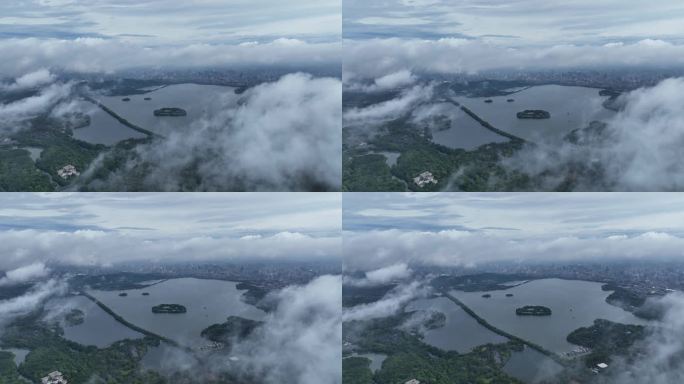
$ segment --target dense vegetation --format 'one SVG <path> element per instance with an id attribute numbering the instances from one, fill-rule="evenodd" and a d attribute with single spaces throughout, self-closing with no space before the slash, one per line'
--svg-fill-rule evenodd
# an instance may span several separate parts
<path id="1" fill-rule="evenodd" d="M 371 361 L 364 357 L 353 356 L 342 359 L 342 365 L 343 375 L 342 380 L 344 384 L 373 384 L 373 373 L 370 367 Z"/>
<path id="2" fill-rule="evenodd" d="M 523 347 L 515 342 L 497 345 L 484 345 L 469 353 L 462 354 L 452 351 L 444 351 L 422 342 L 418 336 L 407 332 L 400 328 L 409 315 L 404 313 L 394 316 L 362 322 L 356 321 L 346 322 L 343 329 L 345 341 L 352 343 L 355 351 L 379 353 L 387 355 L 380 370 L 372 374 L 372 383 L 389 384 L 403 383 L 411 379 L 418 379 L 421 383 L 436 384 L 485 383 L 520 383 L 518 380 L 507 375 L 501 369 L 514 350 L 518 350 Z M 368 370 L 364 369 L 364 361 L 359 359 L 345 360 L 343 364 L 343 384 L 360 383 L 368 383 Z"/>
<path id="3" fill-rule="evenodd" d="M 228 317 L 226 322 L 219 324 L 214 324 L 208 327 L 201 332 L 201 336 L 209 340 L 226 344 L 248 337 L 262 322 L 235 316 Z"/>
<path id="4" fill-rule="evenodd" d="M 71 384 L 85 383 L 92 379 L 94 383 L 148 384 L 165 383 L 157 373 L 143 371 L 138 368 L 140 360 L 149 347 L 158 345 L 159 341 L 149 338 L 120 341 L 107 348 L 99 349 L 93 346 L 86 346 L 69 341 L 61 337 L 61 329 L 40 322 L 41 314 L 37 313 L 18 320 L 7 328 L 0 339 L 3 346 L 30 350 L 23 364 L 19 365 L 18 372 L 34 382 L 39 382 L 40 378 L 55 370 L 62 371 Z M 2 375 L 7 376 L 5 368 Z M 3 363 L 6 359 L 0 359 Z"/>
<path id="5" fill-rule="evenodd" d="M 590 348 L 592 349 L 592 353 L 585 357 L 586 365 L 591 367 L 601 362 L 608 363 L 611 361 L 611 356 L 626 354 L 635 343 L 645 337 L 646 333 L 646 327 L 639 325 L 633 325 L 617 323 L 601 319 L 597 319 L 592 326 L 579 328 L 568 335 L 566 340 L 574 344 Z"/>
<path id="6" fill-rule="evenodd" d="M 0 192 L 27 191 L 53 191 L 55 187 L 50 181 L 49 176 L 37 169 L 29 154 L 29 152 L 23 149 L 0 149 Z"/>
<path id="7" fill-rule="evenodd" d="M 516 315 L 521 316 L 549 316 L 553 313 L 550 308 L 543 306 L 529 306 L 519 307 L 521 308 L 516 308 Z"/>

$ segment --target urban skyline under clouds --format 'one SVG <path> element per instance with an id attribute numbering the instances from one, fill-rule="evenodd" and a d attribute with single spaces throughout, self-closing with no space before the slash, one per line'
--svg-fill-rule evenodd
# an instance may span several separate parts
<path id="1" fill-rule="evenodd" d="M 556 3 L 538 0 L 395 0 L 370 2 L 361 0 L 346 0 L 343 5 L 344 27 L 344 36 L 349 39 L 382 38 L 392 37 L 426 39 L 454 38 L 477 39 L 508 46 L 543 46 L 569 44 L 590 45 L 615 42 L 630 43 L 645 39 L 657 39 L 672 42 L 684 41 L 684 25 L 680 22 L 684 15 L 684 4 L 675 0 L 665 0 L 654 2 L 610 0 L 598 2 L 589 0 L 574 0 Z"/>
<path id="2" fill-rule="evenodd" d="M 0 251 L 3 255 L 0 269 L 10 269 L 36 262 L 62 262 L 68 264 L 107 265 L 122 262 L 149 261 L 163 262 L 200 261 L 300 260 L 305 261 L 334 260 L 339 257 L 340 235 L 340 193 L 181 193 L 137 194 L 133 193 L 61 194 L 3 194 L 0 198 Z"/>
<path id="3" fill-rule="evenodd" d="M 98 0 L 85 2 L 81 0 L 27 0 L 3 2 L 0 6 L 0 38 L 24 38 L 28 37 L 65 39 L 90 38 L 113 39 L 151 45 L 175 45 L 205 43 L 238 43 L 252 41 L 270 41 L 281 38 L 293 38 L 309 41 L 338 41 L 341 30 L 340 2 L 332 0 L 315 1 L 297 0 L 285 2 L 266 0 L 208 0 L 192 1 L 140 0 Z"/>
<path id="4" fill-rule="evenodd" d="M 684 242 L 684 198 L 678 194 L 602 193 L 550 193 L 416 194 L 345 194 L 343 205 L 344 253 L 345 265 L 352 269 L 375 269 L 401 262 L 437 265 L 475 265 L 481 263 L 504 261 L 524 262 L 589 261 L 632 259 L 640 260 L 682 258 Z"/>

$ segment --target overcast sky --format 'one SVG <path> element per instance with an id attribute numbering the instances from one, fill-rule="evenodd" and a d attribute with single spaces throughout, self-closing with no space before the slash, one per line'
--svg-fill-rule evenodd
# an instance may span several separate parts
<path id="1" fill-rule="evenodd" d="M 345 194 L 343 205 L 344 250 L 345 264 L 362 269 L 380 268 L 398 262 L 415 262 L 440 264 L 471 265 L 487 261 L 541 261 L 614 258 L 684 258 L 684 198 L 681 194 L 603 193 L 535 193 L 523 194 L 493 193 L 481 194 L 459 193 L 422 194 Z"/>
<path id="2" fill-rule="evenodd" d="M 312 41 L 329 40 L 338 40 L 341 29 L 340 0 L 289 0 L 285 2 L 273 0 L 195 0 L 191 1 L 171 0 L 11 0 L 0 2 L 0 37 L 30 37 L 72 39 L 83 37 L 100 37 L 109 39 L 130 40 L 152 44 L 221 43 L 270 40 L 281 38 L 295 38 Z"/>
<path id="3" fill-rule="evenodd" d="M 188 261 L 245 259 L 294 260 L 334 259 L 339 257 L 340 235 L 340 194 L 333 193 L 174 193 L 22 194 L 0 194 L 0 270 L 15 268 L 35 262 L 56 261 L 79 264 L 114 264 L 119 261 Z"/>
<path id="4" fill-rule="evenodd" d="M 684 38 L 684 3 L 678 0 L 657 0 L 648 2 L 639 0 L 568 0 L 561 2 L 551 2 L 543 0 L 386 0 L 378 1 L 356 0 L 344 0 L 344 34 L 346 38 L 364 38 L 393 37 L 435 39 L 446 37 L 460 37 L 495 41 L 514 46 L 528 45 L 583 44 L 600 44 L 617 41 L 628 43 L 646 38 L 680 41 Z"/>

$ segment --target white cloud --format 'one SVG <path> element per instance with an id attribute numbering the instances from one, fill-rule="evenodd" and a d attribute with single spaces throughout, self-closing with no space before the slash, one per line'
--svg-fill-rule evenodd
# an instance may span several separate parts
<path id="1" fill-rule="evenodd" d="M 565 177 L 567 168 L 572 164 L 580 164 L 589 169 L 601 169 L 600 178 L 591 175 L 587 177 L 577 176 L 577 190 L 661 191 L 680 190 L 684 187 L 684 155 L 681 150 L 684 143 L 684 110 L 681 106 L 681 100 L 684 95 L 684 78 L 666 79 L 654 87 L 638 89 L 620 97 L 624 108 L 612 118 L 606 121 L 607 127 L 599 139 L 593 139 L 591 134 L 587 134 L 583 144 L 579 146 L 568 143 L 558 146 L 543 146 L 525 149 L 512 158 L 504 162 L 505 166 L 534 175 L 550 174 L 554 176 L 543 179 L 549 189 Z"/>
<path id="2" fill-rule="evenodd" d="M 241 370 L 254 373 L 264 378 L 263 383 L 274 384 L 289 381 L 302 384 L 341 383 L 342 325 L 341 308 L 342 284 L 340 276 L 322 276 L 303 286 L 290 286 L 275 294 L 279 304 L 275 312 L 268 315 L 263 325 L 247 340 L 237 345 L 230 353 L 241 356 L 238 366 Z"/>
<path id="3" fill-rule="evenodd" d="M 246 241 L 239 238 L 202 236 L 162 238 L 152 238 L 148 239 L 126 234 L 93 230 L 81 230 L 73 232 L 21 230 L 0 231 L 0 254 L 4 255 L 0 263 L 0 270 L 13 269 L 30 263 L 51 262 L 65 264 L 106 266 L 124 262 L 242 261 L 287 260 L 303 261 L 322 260 L 334 261 L 339 258 L 340 238 L 335 236 L 327 237 L 315 237 L 306 235 L 294 236 L 280 236 L 276 234 Z"/>
<path id="4" fill-rule="evenodd" d="M 0 278 L 0 287 L 19 284 L 32 281 L 38 278 L 46 277 L 50 272 L 43 262 L 37 262 L 32 264 L 31 264 L 7 271 L 4 277 Z"/>
<path id="5" fill-rule="evenodd" d="M 417 298 L 425 296 L 429 290 L 421 281 L 413 281 L 412 282 L 398 286 L 388 293 L 381 299 L 371 303 L 358 305 L 344 310 L 342 317 L 344 321 L 365 320 L 390 316 L 394 314 L 402 308 L 406 303 Z"/>
<path id="6" fill-rule="evenodd" d="M 352 40 L 345 41 L 345 57 L 344 66 L 345 76 L 351 78 L 376 78 L 409 69 L 415 72 L 440 73 L 445 74 L 474 73 L 491 70 L 524 70 L 557 69 L 666 66 L 673 68 L 684 66 L 684 44 L 677 44 L 660 40 L 648 39 L 628 43 L 603 45 L 578 45 L 568 44 L 549 46 L 510 47 L 485 41 L 454 38 L 445 38 L 433 40 L 388 38 L 356 41 Z"/>
<path id="7" fill-rule="evenodd" d="M 178 133 L 151 144 L 137 147 L 138 158 L 128 163 L 127 170 L 139 164 L 152 164 L 150 173 L 143 182 L 145 190 L 179 191 L 183 189 L 184 175 L 189 165 L 198 164 L 195 174 L 200 181 L 199 190 L 328 190 L 339 190 L 341 182 L 341 109 L 342 87 L 338 78 L 314 78 L 309 75 L 297 73 L 287 75 L 274 82 L 260 84 L 246 92 L 244 102 L 207 119 L 193 123 L 193 135 Z M 120 185 L 123 175 L 113 174 L 108 180 L 91 183 L 90 187 L 106 190 L 125 190 L 128 185 Z"/>
<path id="8" fill-rule="evenodd" d="M 510 235 L 497 232 L 471 232 L 448 230 L 433 232 L 422 231 L 377 230 L 362 232 L 344 232 L 344 257 L 345 269 L 367 271 L 399 263 L 411 265 L 453 266 L 470 267 L 491 262 L 556 262 L 610 260 L 676 260 L 684 257 L 684 238 L 668 234 L 649 232 L 627 237 L 602 236 L 598 235 L 591 237 L 565 236 L 547 237 Z"/>
<path id="9" fill-rule="evenodd" d="M 80 38 L 73 40 L 26 38 L 0 39 L 0 49 L 3 53 L 4 60 L 0 64 L 0 75 L 14 77 L 45 68 L 53 68 L 69 71 L 91 73 L 103 72 L 107 73 L 134 68 L 182 68 L 228 66 L 296 66 L 323 65 L 338 66 L 341 61 L 341 46 L 340 42 L 324 43 L 311 43 L 295 39 L 280 38 L 269 42 L 241 45 L 196 43 L 172 47 L 166 46 L 150 46 L 134 42 L 96 38 Z"/>

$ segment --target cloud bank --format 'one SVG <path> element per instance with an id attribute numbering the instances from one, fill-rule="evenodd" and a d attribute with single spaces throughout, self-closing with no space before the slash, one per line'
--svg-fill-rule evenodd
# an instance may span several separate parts
<path id="1" fill-rule="evenodd" d="M 249 339 L 237 345 L 230 353 L 241 356 L 238 367 L 250 376 L 263 377 L 264 383 L 273 384 L 289 381 L 304 384 L 341 383 L 342 370 L 341 366 L 342 354 L 342 325 L 341 308 L 342 282 L 340 276 L 322 276 L 303 286 L 292 286 L 284 289 L 276 294 L 279 304 L 275 312 L 268 315 L 263 326 L 256 331 Z"/>
<path id="2" fill-rule="evenodd" d="M 106 181 L 97 180 L 88 187 L 101 190 L 127 190 L 129 183 L 125 178 L 130 169 L 150 166 L 151 170 L 142 182 L 142 190 L 170 191 L 183 190 L 189 167 L 195 167 L 192 171 L 201 184 L 191 188 L 199 190 L 339 190 L 341 186 L 341 81 L 331 78 L 314 78 L 309 75 L 298 73 L 284 76 L 278 81 L 259 85 L 247 91 L 242 104 L 193 123 L 192 135 L 179 133 L 153 143 L 136 147 L 136 158 L 129 161 L 122 171 L 109 176 Z"/>
<path id="3" fill-rule="evenodd" d="M 479 72 L 495 70 L 527 70 L 656 67 L 678 68 L 684 64 L 684 45 L 656 39 L 644 39 L 634 42 L 613 42 L 600 45 L 578 45 L 568 44 L 549 46 L 535 46 L 511 47 L 479 40 L 456 38 L 443 38 L 435 40 L 387 38 L 356 41 L 345 40 L 344 79 L 370 79 L 381 78 L 390 74 L 408 70 L 420 73 L 449 74 L 474 74 Z"/>
<path id="4" fill-rule="evenodd" d="M 661 232 L 647 232 L 632 236 L 622 235 L 612 235 L 588 237 L 573 236 L 561 237 L 518 237 L 485 232 L 474 232 L 454 230 L 430 231 L 402 231 L 393 229 L 362 232 L 344 232 L 344 257 L 345 269 L 351 271 L 357 270 L 366 271 L 401 263 L 412 265 L 471 267 L 492 262 L 547 262 L 629 260 L 680 260 L 684 255 L 684 238 Z"/>
<path id="5" fill-rule="evenodd" d="M 608 121 L 604 131 L 587 131 L 579 136 L 579 145 L 566 142 L 560 146 L 540 146 L 525 149 L 512 158 L 505 161 L 504 165 L 511 169 L 518 170 L 542 179 L 543 186 L 551 190 L 568 175 L 570 169 L 583 169 L 588 172 L 574 176 L 575 190 L 674 191 L 684 189 L 684 154 L 681 150 L 684 143 L 684 110 L 681 106 L 681 99 L 684 94 L 684 78 L 671 78 L 663 81 L 654 87 L 637 89 L 622 96 L 619 102 L 625 107 Z"/>
<path id="6" fill-rule="evenodd" d="M 242 238 L 209 236 L 142 238 L 136 236 L 114 232 L 95 230 L 79 230 L 72 232 L 29 230 L 10 230 L 0 232 L 0 254 L 4 255 L 0 263 L 0 270 L 8 270 L 36 263 L 53 263 L 69 265 L 83 265 L 108 266 L 126 262 L 142 262 L 243 261 L 290 260 L 294 261 L 335 260 L 339 258 L 340 241 L 339 237 L 317 237 L 298 233 L 282 232 L 271 235 L 255 236 Z"/>
<path id="7" fill-rule="evenodd" d="M 293 39 L 281 38 L 266 42 L 247 42 L 239 44 L 218 44 L 196 43 L 180 46 L 150 46 L 128 41 L 98 38 L 79 38 L 72 40 L 61 39 L 12 38 L 0 40 L 0 49 L 3 53 L 4 60 L 0 64 L 0 76 L 16 77 L 45 68 L 80 73 L 111 73 L 128 69 L 145 68 L 172 69 L 177 68 L 231 67 L 288 66 L 296 67 L 318 65 L 340 66 L 341 61 L 341 44 L 337 42 L 328 42 L 316 43 Z"/>

